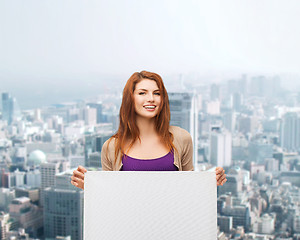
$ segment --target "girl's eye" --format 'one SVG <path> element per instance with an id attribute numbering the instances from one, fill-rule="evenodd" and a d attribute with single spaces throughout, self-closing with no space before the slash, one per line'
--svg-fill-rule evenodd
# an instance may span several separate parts
<path id="1" fill-rule="evenodd" d="M 144 92 L 140 92 L 139 95 L 145 94 L 144 93 Z M 159 93 L 153 93 L 159 95 L 161 94 Z"/>

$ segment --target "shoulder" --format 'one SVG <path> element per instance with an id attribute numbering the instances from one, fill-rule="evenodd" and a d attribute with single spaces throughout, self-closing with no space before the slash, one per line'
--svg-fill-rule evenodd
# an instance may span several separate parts
<path id="1" fill-rule="evenodd" d="M 110 137 L 109 139 L 104 142 L 102 147 L 102 151 L 106 151 L 108 148 L 108 151 L 110 151 L 114 150 L 115 143 L 115 139 L 114 137 Z"/>
<path id="2" fill-rule="evenodd" d="M 171 126 L 170 125 L 169 130 L 174 136 L 174 138 L 178 139 L 180 142 L 180 140 L 184 142 L 187 142 L 191 140 L 192 139 L 190 133 L 184 129 L 178 126 Z"/>

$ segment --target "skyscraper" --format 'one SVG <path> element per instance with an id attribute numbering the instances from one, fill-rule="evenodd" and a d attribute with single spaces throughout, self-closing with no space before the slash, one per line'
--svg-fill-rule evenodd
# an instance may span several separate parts
<path id="1" fill-rule="evenodd" d="M 282 119 L 280 131 L 280 144 L 283 149 L 289 152 L 295 151 L 299 151 L 300 149 L 300 113 L 290 112 L 284 115 Z"/>
<path id="2" fill-rule="evenodd" d="M 60 173 L 56 174 L 55 179 L 56 184 L 55 187 L 49 187 L 45 189 L 45 196 L 44 219 L 44 227 L 45 237 L 53 239 L 57 236 L 71 236 L 71 240 L 79 240 L 83 239 L 83 208 L 84 194 L 82 190 L 73 186 L 70 182 L 74 169 Z"/>
<path id="3" fill-rule="evenodd" d="M 102 103 L 100 102 L 98 103 L 87 103 L 87 105 L 91 108 L 95 108 L 96 110 L 96 122 L 98 123 L 105 122 L 103 121 L 102 108 Z"/>
<path id="4" fill-rule="evenodd" d="M 5 92 L 3 93 L 2 94 L 2 119 L 7 121 L 8 125 L 10 125 L 14 119 L 21 116 L 19 107 L 15 98 L 12 97 L 9 93 Z"/>
<path id="5" fill-rule="evenodd" d="M 259 164 L 265 164 L 265 160 L 268 158 L 272 158 L 273 154 L 273 145 L 264 139 L 257 139 L 259 140 L 252 141 L 249 143 L 248 148 L 248 161 L 250 162 L 252 161 Z"/>
<path id="6" fill-rule="evenodd" d="M 210 160 L 211 164 L 222 167 L 231 165 L 232 153 L 232 140 L 231 133 L 225 130 L 217 129 L 215 129 L 211 131 L 210 138 Z"/>
<path id="7" fill-rule="evenodd" d="M 233 93 L 231 97 L 232 103 L 232 109 L 238 112 L 240 112 L 243 104 L 243 95 L 240 93 Z"/>
<path id="8" fill-rule="evenodd" d="M 41 188 L 40 205 L 43 206 L 44 206 L 44 202 L 45 188 L 48 187 L 54 187 L 55 185 L 55 175 L 60 172 L 59 171 L 60 163 L 58 162 L 53 163 L 45 162 L 40 165 L 41 177 Z"/>
<path id="9" fill-rule="evenodd" d="M 214 101 L 215 100 L 220 100 L 220 89 L 219 85 L 215 84 L 212 84 L 210 87 L 210 100 Z"/>
<path id="10" fill-rule="evenodd" d="M 193 152 L 194 150 L 193 158 L 195 170 L 197 168 L 198 154 L 198 109 L 197 105 L 198 101 L 198 97 L 196 93 L 180 92 L 175 92 L 173 93 L 168 93 L 169 97 L 169 100 L 171 115 L 170 125 L 178 126 L 184 129 L 190 133 L 192 137 L 193 143 Z"/>

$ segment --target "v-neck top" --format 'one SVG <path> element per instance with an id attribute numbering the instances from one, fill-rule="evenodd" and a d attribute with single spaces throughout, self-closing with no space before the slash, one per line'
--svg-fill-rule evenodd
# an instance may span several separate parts
<path id="1" fill-rule="evenodd" d="M 140 159 L 134 158 L 124 154 L 123 158 L 122 156 L 122 161 L 123 165 L 121 169 L 121 171 L 178 171 L 178 169 L 174 164 L 174 156 L 173 152 L 169 152 L 164 156 L 158 158 L 152 159 Z"/>
<path id="2" fill-rule="evenodd" d="M 193 160 L 193 144 L 191 136 L 188 131 L 184 129 L 177 126 L 169 126 L 169 131 L 174 135 L 173 143 L 178 152 L 174 151 L 174 160 L 173 164 L 181 171 L 194 171 Z M 122 155 L 120 151 L 116 157 L 115 155 L 115 138 L 110 138 L 104 142 L 101 152 L 101 162 L 102 170 L 107 171 L 120 171 L 123 166 L 122 159 Z M 147 159 L 142 161 L 148 161 Z"/>

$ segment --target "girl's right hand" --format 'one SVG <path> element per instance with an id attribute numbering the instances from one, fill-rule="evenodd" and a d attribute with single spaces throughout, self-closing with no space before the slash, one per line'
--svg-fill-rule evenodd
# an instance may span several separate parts
<path id="1" fill-rule="evenodd" d="M 74 169 L 73 174 L 71 178 L 71 184 L 81 189 L 84 189 L 84 173 L 88 171 L 83 167 L 82 166 L 78 166 L 77 170 L 75 170 Z"/>

